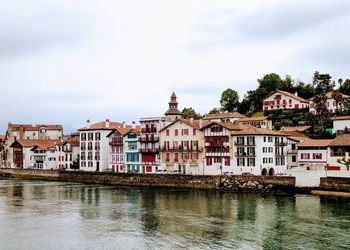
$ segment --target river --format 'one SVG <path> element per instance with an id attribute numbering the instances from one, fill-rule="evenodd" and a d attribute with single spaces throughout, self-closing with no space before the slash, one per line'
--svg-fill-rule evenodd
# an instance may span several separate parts
<path id="1" fill-rule="evenodd" d="M 350 249 L 350 200 L 325 198 L 307 195 L 280 195 L 238 194 L 187 190 L 136 188 L 38 181 L 8 180 L 0 180 L 0 249 L 150 249 L 323 249 Z"/>

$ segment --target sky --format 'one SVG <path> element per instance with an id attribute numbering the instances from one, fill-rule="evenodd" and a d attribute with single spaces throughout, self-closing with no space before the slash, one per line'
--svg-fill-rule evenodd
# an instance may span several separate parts
<path id="1" fill-rule="evenodd" d="M 269 73 L 274 72 L 282 76 L 288 75 L 305 82 L 310 82 L 314 71 L 331 74 L 334 79 L 349 78 L 350 60 L 350 1 L 346 0 L 302 0 L 155 0 L 30 0 L 0 0 L 0 132 L 5 133 L 8 122 L 62 124 L 67 133 L 85 125 L 87 118 L 94 122 L 107 119 L 130 123 L 143 117 L 160 116 L 166 111 L 170 95 L 174 90 L 177 95 L 180 108 L 191 107 L 203 114 L 218 106 L 221 93 L 227 88 L 235 89 L 242 98 L 247 91 L 256 88 L 258 79 Z"/>

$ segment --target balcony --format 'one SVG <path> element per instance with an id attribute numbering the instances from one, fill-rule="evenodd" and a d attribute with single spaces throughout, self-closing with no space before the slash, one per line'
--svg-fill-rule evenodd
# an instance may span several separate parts
<path id="1" fill-rule="evenodd" d="M 112 141 L 111 142 L 110 140 L 109 145 L 114 146 L 123 145 L 123 141 L 121 140 L 114 140 Z"/>
<path id="2" fill-rule="evenodd" d="M 252 146 L 252 147 L 256 146 L 255 142 L 234 142 L 234 145 L 237 146 Z"/>
<path id="3" fill-rule="evenodd" d="M 161 146 L 160 151 L 165 152 L 180 151 L 180 152 L 183 151 L 187 151 L 202 152 L 203 150 L 203 148 L 195 147 L 184 147 L 178 146 L 180 147 L 162 147 Z"/>
<path id="4" fill-rule="evenodd" d="M 275 146 L 285 146 L 288 144 L 285 142 L 275 142 Z"/>
<path id="5" fill-rule="evenodd" d="M 297 154 L 298 151 L 295 149 L 288 149 L 287 152 L 289 154 Z"/>
<path id="6" fill-rule="evenodd" d="M 157 128 L 141 128 L 141 133 L 156 133 L 157 132 Z"/>
<path id="7" fill-rule="evenodd" d="M 330 155 L 332 157 L 345 157 L 346 156 L 346 152 L 331 152 Z"/>
<path id="8" fill-rule="evenodd" d="M 158 142 L 159 140 L 159 136 L 143 136 L 139 138 L 139 141 L 142 142 Z"/>
<path id="9" fill-rule="evenodd" d="M 236 157 L 256 157 L 256 154 L 254 153 L 248 153 L 250 154 L 246 153 L 237 153 L 236 151 L 235 156 Z"/>
<path id="10" fill-rule="evenodd" d="M 139 152 L 144 153 L 159 153 L 159 149 L 147 149 L 143 148 L 139 150 L 141 151 Z"/>

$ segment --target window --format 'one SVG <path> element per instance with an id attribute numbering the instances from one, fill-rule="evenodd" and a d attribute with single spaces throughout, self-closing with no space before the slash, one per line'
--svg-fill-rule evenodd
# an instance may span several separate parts
<path id="1" fill-rule="evenodd" d="M 189 133 L 188 129 L 182 129 L 182 135 L 184 135 L 188 136 Z"/>
<path id="2" fill-rule="evenodd" d="M 268 142 L 273 142 L 273 138 L 272 137 L 268 137 Z"/>
<path id="3" fill-rule="evenodd" d="M 250 145 L 255 145 L 255 137 L 253 136 L 248 136 L 247 139 L 247 144 Z"/>
<path id="4" fill-rule="evenodd" d="M 175 153 L 174 161 L 177 162 L 178 162 L 178 153 Z"/>
<path id="5" fill-rule="evenodd" d="M 250 166 L 255 166 L 255 158 L 248 158 L 248 160 L 247 165 Z"/>
<path id="6" fill-rule="evenodd" d="M 100 150 L 100 142 L 95 142 L 95 150 L 98 150 L 96 151 Z"/>
<path id="7" fill-rule="evenodd" d="M 88 142 L 88 150 L 92 150 L 92 142 Z"/>
<path id="8" fill-rule="evenodd" d="M 253 147 L 248 147 L 247 150 L 248 156 L 255 156 L 255 148 Z"/>
<path id="9" fill-rule="evenodd" d="M 81 139 L 82 141 L 86 141 L 86 133 L 81 133 Z"/>
<path id="10" fill-rule="evenodd" d="M 265 135 L 263 141 L 266 142 L 266 137 Z"/>
<path id="11" fill-rule="evenodd" d="M 244 145 L 244 137 L 237 137 L 237 144 L 242 145 Z"/>
<path id="12" fill-rule="evenodd" d="M 184 152 L 182 156 L 184 161 L 187 161 L 189 158 L 187 151 L 186 153 Z"/>
<path id="13" fill-rule="evenodd" d="M 294 154 L 292 157 L 292 162 L 296 162 L 296 156 Z"/>
<path id="14" fill-rule="evenodd" d="M 245 166 L 245 159 L 243 158 L 237 158 L 237 166 Z"/>
<path id="15" fill-rule="evenodd" d="M 96 140 L 100 140 L 101 136 L 100 132 L 96 132 L 95 135 Z"/>
<path id="16" fill-rule="evenodd" d="M 129 142 L 128 145 L 128 150 L 136 150 L 137 148 L 137 142 Z"/>
<path id="17" fill-rule="evenodd" d="M 230 166 L 230 159 L 231 158 L 227 157 L 225 159 L 225 166 Z"/>
<path id="18" fill-rule="evenodd" d="M 308 153 L 301 153 L 301 159 L 310 159 L 310 154 Z"/>
<path id="19" fill-rule="evenodd" d="M 269 158 L 269 163 L 273 163 L 273 158 Z"/>
<path id="20" fill-rule="evenodd" d="M 166 136 L 169 136 L 170 134 L 169 129 L 167 129 L 166 132 Z"/>
<path id="21" fill-rule="evenodd" d="M 198 153 L 197 152 L 193 152 L 192 155 L 192 160 L 195 161 L 198 159 Z"/>
<path id="22" fill-rule="evenodd" d="M 212 165 L 212 158 L 208 157 L 206 157 L 206 165 L 208 166 Z"/>
<path id="23" fill-rule="evenodd" d="M 93 140 L 93 133 L 88 133 L 88 140 L 91 141 Z"/>
<path id="24" fill-rule="evenodd" d="M 322 154 L 320 153 L 313 153 L 313 159 L 322 159 Z"/>
<path id="25" fill-rule="evenodd" d="M 193 128 L 193 135 L 196 136 L 197 129 L 195 128 Z"/>
<path id="26" fill-rule="evenodd" d="M 178 136 L 178 129 L 175 129 L 175 136 Z"/>
<path id="27" fill-rule="evenodd" d="M 220 132 L 224 131 L 222 130 L 224 129 L 220 126 L 212 126 L 210 129 L 210 131 L 215 133 Z"/>

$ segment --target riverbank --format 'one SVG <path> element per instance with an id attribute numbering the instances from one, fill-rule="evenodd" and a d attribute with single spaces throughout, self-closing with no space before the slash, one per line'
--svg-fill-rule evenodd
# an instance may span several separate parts
<path id="1" fill-rule="evenodd" d="M 350 194 L 350 178 L 337 178 L 335 177 L 321 178 L 320 186 L 315 188 L 301 187 L 297 187 L 295 177 L 277 176 L 211 176 L 189 175 L 151 174 L 138 174 L 122 173 L 100 172 L 67 171 L 61 170 L 16 169 L 3 168 L 0 171 L 0 177 L 5 178 L 10 178 L 34 180 L 60 181 L 71 182 L 77 182 L 91 184 L 102 184 L 122 186 L 147 187 L 168 188 L 175 188 L 201 190 L 218 190 L 226 192 L 271 192 L 282 191 L 292 193 L 302 193 L 327 194 L 336 196 L 338 192 L 345 192 Z M 316 191 L 327 191 L 326 193 Z"/>
<path id="2" fill-rule="evenodd" d="M 240 192 L 244 191 L 255 192 L 268 192 L 277 190 L 295 192 L 295 177 L 263 176 L 205 176 L 193 175 L 145 174 L 139 174 L 100 172 L 67 171 L 51 170 L 23 169 L 0 169 L 0 175 L 4 178 L 31 179 L 40 180 L 77 182 L 93 184 L 103 184 L 129 186 L 144 187 L 175 188 L 179 188 L 201 190 L 220 190 L 230 192 Z"/>

